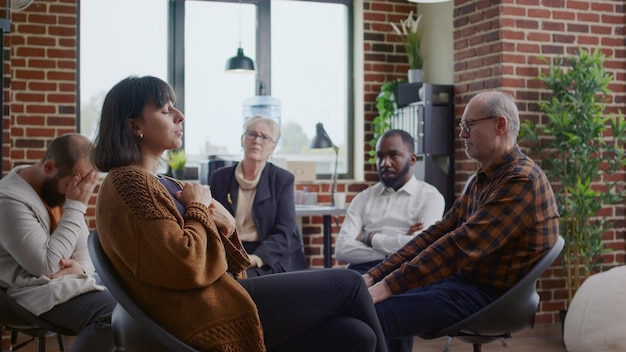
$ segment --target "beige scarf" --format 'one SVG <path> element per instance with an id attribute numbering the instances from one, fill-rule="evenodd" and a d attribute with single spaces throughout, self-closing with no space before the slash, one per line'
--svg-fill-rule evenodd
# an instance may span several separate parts
<path id="1" fill-rule="evenodd" d="M 236 227 L 238 233 L 241 241 L 248 242 L 258 242 L 260 238 L 252 217 L 252 209 L 257 188 L 258 183 L 262 173 L 263 168 L 253 180 L 247 180 L 244 178 L 242 162 L 241 162 L 236 166 L 235 173 L 235 177 L 239 185 L 237 201 L 235 213 Z"/>

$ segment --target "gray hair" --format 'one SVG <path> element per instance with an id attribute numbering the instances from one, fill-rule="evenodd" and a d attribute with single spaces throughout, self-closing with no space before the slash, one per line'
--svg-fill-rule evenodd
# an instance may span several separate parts
<path id="1" fill-rule="evenodd" d="M 271 118 L 261 115 L 256 115 L 249 118 L 244 122 L 243 129 L 244 133 L 253 125 L 258 122 L 262 122 L 267 124 L 270 128 L 274 142 L 277 143 L 281 136 L 281 132 L 280 127 L 278 123 L 275 119 Z"/>
<path id="2" fill-rule="evenodd" d="M 507 132 L 512 141 L 516 142 L 520 127 L 519 111 L 512 96 L 498 91 L 493 91 L 491 92 L 485 92 L 479 94 L 483 100 L 483 104 L 482 105 L 484 116 L 503 116 L 507 119 L 508 130 Z"/>

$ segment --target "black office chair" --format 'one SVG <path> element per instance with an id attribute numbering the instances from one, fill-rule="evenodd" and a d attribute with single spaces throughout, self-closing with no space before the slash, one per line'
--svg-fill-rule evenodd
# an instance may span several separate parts
<path id="1" fill-rule="evenodd" d="M 15 351 L 23 347 L 27 344 L 36 339 L 38 340 L 38 352 L 45 352 L 46 346 L 46 338 L 57 334 L 59 350 L 65 352 L 66 348 L 64 336 L 75 336 L 76 333 L 65 328 L 61 327 L 42 319 L 31 313 L 8 296 L 5 289 L 0 289 L 0 327 L 2 327 L 11 333 L 10 340 L 10 351 Z M 18 332 L 30 336 L 29 340 L 17 344 Z M 0 351 L 2 347 L 0 344 Z"/>
<path id="2" fill-rule="evenodd" d="M 88 239 L 88 250 L 99 277 L 118 302 L 112 313 L 112 325 L 115 345 L 118 351 L 135 352 L 157 352 L 161 351 L 186 352 L 198 352 L 197 350 L 179 340 L 159 325 L 143 312 L 128 295 L 123 284 L 103 250 L 100 244 L 97 231 L 93 230 Z"/>
<path id="3" fill-rule="evenodd" d="M 450 346 L 451 338 L 456 337 L 465 342 L 473 344 L 474 352 L 480 352 L 483 344 L 497 340 L 509 339 L 512 333 L 534 326 L 534 322 L 540 298 L 536 290 L 536 281 L 550 266 L 556 259 L 562 250 L 564 243 L 563 238 L 559 236 L 555 244 L 533 267 L 524 278 L 489 305 L 472 315 L 456 323 L 442 329 L 417 336 L 423 339 L 432 339 L 444 336 L 450 336 L 446 349 Z"/>

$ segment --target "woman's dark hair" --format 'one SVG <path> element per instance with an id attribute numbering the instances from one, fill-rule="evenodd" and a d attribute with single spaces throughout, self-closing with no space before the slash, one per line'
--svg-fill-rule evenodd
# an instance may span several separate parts
<path id="1" fill-rule="evenodd" d="M 142 120 L 143 116 L 141 114 L 144 107 L 150 104 L 160 108 L 169 102 L 176 102 L 175 93 L 168 83 L 156 77 L 148 76 L 139 77 L 131 76 L 117 83 L 107 94 L 104 101 L 97 135 L 93 144 L 92 157 L 93 163 L 101 172 L 108 172 L 110 169 L 134 164 L 140 160 L 139 137 L 133 134 L 130 128 L 129 119 Z"/>

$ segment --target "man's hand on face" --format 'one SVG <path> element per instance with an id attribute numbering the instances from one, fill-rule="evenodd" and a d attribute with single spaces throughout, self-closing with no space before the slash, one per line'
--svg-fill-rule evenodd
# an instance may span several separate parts
<path id="1" fill-rule="evenodd" d="M 91 169 L 82 179 L 80 173 L 73 176 L 66 189 L 65 198 L 79 201 L 85 204 L 88 204 L 89 200 L 98 181 L 98 171 L 95 169 Z"/>

